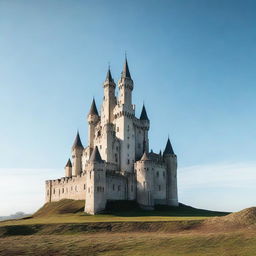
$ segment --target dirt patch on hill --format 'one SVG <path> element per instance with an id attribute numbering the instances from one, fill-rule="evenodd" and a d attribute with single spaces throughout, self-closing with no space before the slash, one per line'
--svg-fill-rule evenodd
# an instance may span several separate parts
<path id="1" fill-rule="evenodd" d="M 239 229 L 249 229 L 255 227 L 256 223 L 256 207 L 250 207 L 252 208 L 247 208 L 241 211 L 232 213 L 225 216 L 219 217 L 215 217 L 204 220 L 200 226 L 199 229 L 210 231 L 227 231 Z"/>

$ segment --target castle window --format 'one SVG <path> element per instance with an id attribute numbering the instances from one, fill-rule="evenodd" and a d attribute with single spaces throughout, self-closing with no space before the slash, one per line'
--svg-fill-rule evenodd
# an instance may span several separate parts
<path id="1" fill-rule="evenodd" d="M 53 189 L 53 194 L 55 194 L 55 189 Z"/>
<path id="2" fill-rule="evenodd" d="M 84 190 L 86 190 L 86 185 L 84 183 Z"/>
<path id="3" fill-rule="evenodd" d="M 104 192 L 104 187 L 102 187 L 102 191 Z"/>
<path id="4" fill-rule="evenodd" d="M 127 160 L 127 164 L 130 164 L 130 160 L 128 158 Z"/>
<path id="5" fill-rule="evenodd" d="M 163 177 L 165 177 L 165 171 L 163 171 Z"/>
<path id="6" fill-rule="evenodd" d="M 161 191 L 161 186 L 159 184 L 159 191 Z"/>
<path id="7" fill-rule="evenodd" d="M 121 186 L 119 184 L 118 189 L 119 192 L 121 190 Z"/>
<path id="8" fill-rule="evenodd" d="M 127 144 L 127 148 L 129 149 L 130 145 L 131 144 Z"/>
<path id="9" fill-rule="evenodd" d="M 159 177 L 159 172 L 157 170 L 156 176 Z"/>
<path id="10" fill-rule="evenodd" d="M 90 188 L 88 188 L 88 193 L 90 193 Z"/>
<path id="11" fill-rule="evenodd" d="M 117 154 L 115 154 L 115 162 L 118 162 Z"/>
<path id="12" fill-rule="evenodd" d="M 119 132 L 119 127 L 117 127 L 117 132 Z"/>
<path id="13" fill-rule="evenodd" d="M 62 193 L 64 193 L 64 188 L 62 188 Z"/>
<path id="14" fill-rule="evenodd" d="M 113 192 L 115 189 L 115 184 L 113 184 Z"/>

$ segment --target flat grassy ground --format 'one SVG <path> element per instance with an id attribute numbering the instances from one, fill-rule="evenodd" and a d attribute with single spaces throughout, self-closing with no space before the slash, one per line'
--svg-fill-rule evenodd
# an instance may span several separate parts
<path id="1" fill-rule="evenodd" d="M 158 207 L 155 211 L 147 212 L 141 210 L 135 205 L 129 205 L 119 202 L 112 205 L 102 214 L 94 216 L 90 216 L 83 213 L 83 201 L 64 200 L 57 203 L 47 204 L 30 218 L 22 220 L 0 222 L 0 255 L 36 255 L 40 256 L 57 255 L 147 255 L 172 255 L 196 256 L 207 255 L 229 255 L 236 256 L 240 255 L 251 256 L 256 256 L 256 230 L 253 225 L 243 229 L 217 231 L 200 226 L 204 220 L 208 220 L 213 216 L 222 216 L 228 213 L 201 210 L 182 205 L 178 208 Z"/>

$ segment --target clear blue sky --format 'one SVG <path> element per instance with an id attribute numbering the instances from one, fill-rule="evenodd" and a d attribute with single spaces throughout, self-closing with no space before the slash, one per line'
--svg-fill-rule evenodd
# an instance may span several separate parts
<path id="1" fill-rule="evenodd" d="M 256 50 L 256 1 L 219 0 L 148 1 L 101 1 L 5 0 L 0 0 L 0 118 L 1 122 L 0 131 L 0 174 L 4 175 L 9 168 L 62 169 L 70 155 L 70 150 L 77 128 L 80 131 L 83 143 L 87 143 L 87 126 L 86 117 L 93 95 L 99 108 L 103 95 L 102 82 L 104 81 L 109 61 L 115 81 L 119 79 L 124 59 L 124 52 L 127 51 L 131 74 L 135 84 L 133 102 L 137 107 L 136 111 L 138 116 L 144 100 L 151 123 L 150 138 L 150 147 L 157 151 L 164 148 L 168 133 L 178 158 L 180 167 L 185 169 L 191 166 L 207 166 L 222 163 L 250 163 L 255 161 L 256 149 L 256 84 Z"/>

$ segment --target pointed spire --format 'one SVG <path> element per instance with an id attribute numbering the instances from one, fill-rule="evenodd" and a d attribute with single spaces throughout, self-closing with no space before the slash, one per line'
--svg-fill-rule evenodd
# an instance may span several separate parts
<path id="1" fill-rule="evenodd" d="M 160 149 L 159 154 L 161 157 L 162 155 L 162 151 Z"/>
<path id="2" fill-rule="evenodd" d="M 72 162 L 71 164 L 70 158 L 69 158 L 65 167 L 72 167 Z"/>
<path id="3" fill-rule="evenodd" d="M 114 83 L 114 81 L 111 74 L 110 67 L 108 67 L 108 69 L 105 82 L 110 82 Z"/>
<path id="4" fill-rule="evenodd" d="M 164 153 L 164 155 L 167 154 L 174 154 L 174 152 L 170 141 L 169 136 L 167 142 L 163 155 Z"/>
<path id="5" fill-rule="evenodd" d="M 122 73 L 122 77 L 125 78 L 130 78 L 131 80 L 131 77 L 128 64 L 126 55 L 125 57 L 125 61 Z"/>
<path id="6" fill-rule="evenodd" d="M 150 160 L 147 153 L 145 151 L 141 159 L 141 161 L 145 161 Z"/>
<path id="7" fill-rule="evenodd" d="M 77 148 L 82 148 L 83 150 L 83 146 L 81 142 L 80 136 L 78 130 L 77 133 L 74 143 L 72 147 L 72 149 Z"/>
<path id="8" fill-rule="evenodd" d="M 143 103 L 142 111 L 140 116 L 140 120 L 145 120 L 149 121 L 147 114 L 146 109 Z"/>
<path id="9" fill-rule="evenodd" d="M 96 146 L 93 151 L 90 157 L 90 162 L 97 162 L 102 163 L 103 161 L 100 154 L 97 146 Z"/>
<path id="10" fill-rule="evenodd" d="M 98 117 L 98 111 L 96 105 L 94 97 L 93 99 L 89 113 L 89 115 L 97 115 Z"/>

